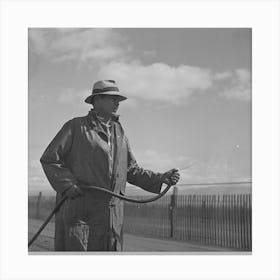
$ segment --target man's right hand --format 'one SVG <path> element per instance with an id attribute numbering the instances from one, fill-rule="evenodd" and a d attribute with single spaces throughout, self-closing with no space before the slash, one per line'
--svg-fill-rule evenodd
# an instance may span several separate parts
<path id="1" fill-rule="evenodd" d="M 78 186 L 74 185 L 68 189 L 65 194 L 67 197 L 73 199 L 79 196 L 83 195 L 83 192 Z"/>

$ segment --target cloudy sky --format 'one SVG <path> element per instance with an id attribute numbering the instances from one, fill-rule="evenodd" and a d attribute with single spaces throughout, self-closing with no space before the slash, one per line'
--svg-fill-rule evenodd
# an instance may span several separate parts
<path id="1" fill-rule="evenodd" d="M 191 168 L 181 172 L 181 183 L 235 181 L 251 179 L 251 31 L 246 29 L 71 29 L 29 29 L 29 181 L 29 192 L 51 189 L 41 168 L 39 159 L 47 145 L 65 122 L 73 117 L 86 115 L 91 107 L 82 101 L 90 94 L 93 83 L 100 79 L 115 79 L 122 93 L 129 99 L 121 103 L 119 110 L 121 120 L 139 165 L 160 172 L 176 167 L 181 168 L 193 163 Z"/>

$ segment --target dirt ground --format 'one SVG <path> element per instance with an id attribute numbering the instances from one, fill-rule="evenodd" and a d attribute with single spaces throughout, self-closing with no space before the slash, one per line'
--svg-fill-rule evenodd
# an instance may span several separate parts
<path id="1" fill-rule="evenodd" d="M 180 253 L 187 252 L 233 252 L 225 248 L 202 246 L 190 243 L 185 242 L 181 242 L 170 240 L 166 240 L 150 238 L 136 236 L 128 234 L 124 234 L 124 252 L 182 252 Z M 50 252 L 54 251 L 54 223 L 49 223 L 45 229 L 30 247 L 28 252 Z M 29 221 L 28 233 L 29 241 L 35 233 L 39 228 L 44 221 L 39 220 L 31 219 Z"/>

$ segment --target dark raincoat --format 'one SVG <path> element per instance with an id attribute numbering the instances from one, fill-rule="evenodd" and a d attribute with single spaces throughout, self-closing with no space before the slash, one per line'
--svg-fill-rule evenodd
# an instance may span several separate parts
<path id="1" fill-rule="evenodd" d="M 146 170 L 138 166 L 129 146 L 128 140 L 117 117 L 113 117 L 109 135 L 92 109 L 87 116 L 75 118 L 66 123 L 51 142 L 43 154 L 40 160 L 49 182 L 57 193 L 57 202 L 68 189 L 74 185 L 81 187 L 84 192 L 83 196 L 67 200 L 56 215 L 55 228 L 55 251 L 118 251 L 123 249 L 123 201 L 110 195 L 87 189 L 86 186 L 98 186 L 115 192 L 119 194 L 125 194 L 126 181 L 154 193 L 159 193 L 161 189 L 161 174 Z M 110 150 L 109 136 L 114 146 Z"/>

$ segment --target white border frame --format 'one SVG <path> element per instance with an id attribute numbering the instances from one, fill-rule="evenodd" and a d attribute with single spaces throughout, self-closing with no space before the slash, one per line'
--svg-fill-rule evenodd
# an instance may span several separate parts
<path id="1" fill-rule="evenodd" d="M 1 279 L 157 279 L 279 279 L 279 192 L 279 33 L 279 1 L 174 1 L 134 2 L 44 1 L 1 1 L 1 151 L 1 214 L 0 273 Z M 52 256 L 41 256 L 28 255 L 27 246 L 27 89 L 27 27 L 242 27 L 253 28 L 253 254 L 240 256 L 232 255 L 154 255 L 98 256 L 94 255 Z"/>

